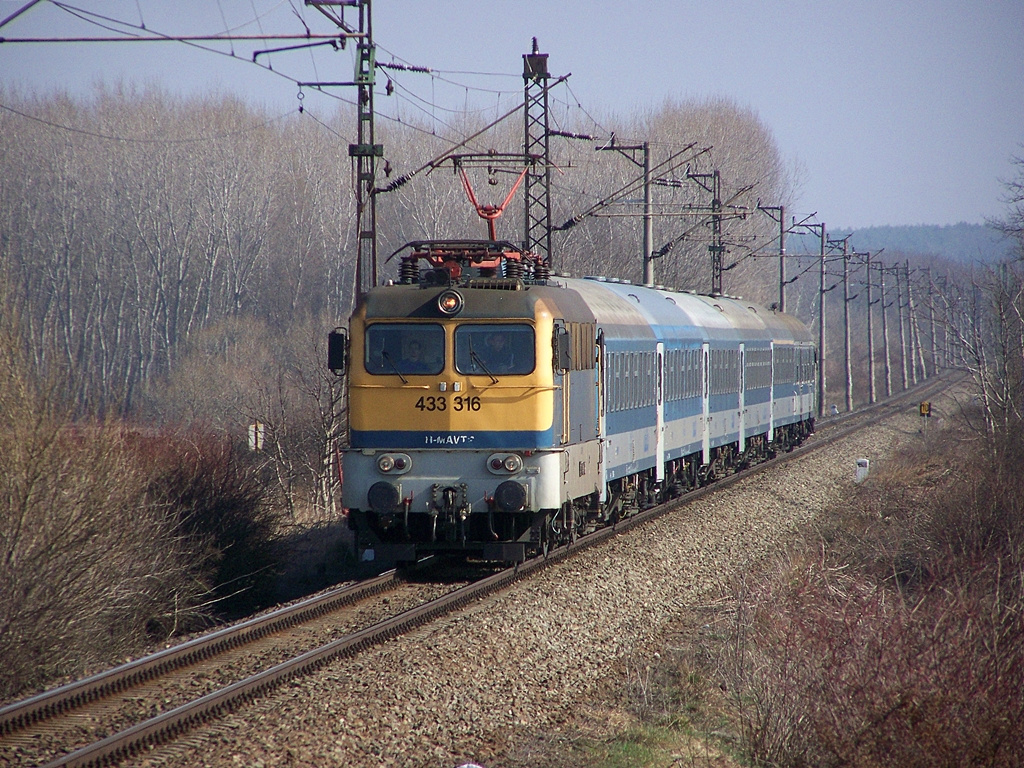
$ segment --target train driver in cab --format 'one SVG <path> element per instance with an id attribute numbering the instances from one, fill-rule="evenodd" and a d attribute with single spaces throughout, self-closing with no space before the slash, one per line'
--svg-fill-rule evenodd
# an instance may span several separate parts
<path id="1" fill-rule="evenodd" d="M 403 373 L 415 374 L 424 373 L 432 373 L 432 366 L 424 359 L 423 355 L 422 344 L 417 340 L 413 339 L 406 342 L 404 349 L 400 367 Z"/>
<path id="2" fill-rule="evenodd" d="M 487 369 L 495 373 L 507 373 L 516 371 L 516 361 L 511 342 L 506 331 L 500 330 L 489 333 L 485 338 L 485 344 L 482 356 Z"/>

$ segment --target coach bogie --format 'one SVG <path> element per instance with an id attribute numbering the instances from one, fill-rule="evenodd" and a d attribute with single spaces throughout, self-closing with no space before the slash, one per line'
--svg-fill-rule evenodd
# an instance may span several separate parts
<path id="1" fill-rule="evenodd" d="M 739 457 L 737 464 L 737 469 L 742 470 L 762 461 L 766 460 L 774 454 L 769 447 L 768 437 L 766 433 L 748 436 L 745 449 Z"/>

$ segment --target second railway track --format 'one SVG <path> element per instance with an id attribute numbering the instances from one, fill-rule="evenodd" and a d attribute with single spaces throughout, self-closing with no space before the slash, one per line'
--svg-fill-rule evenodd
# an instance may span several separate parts
<path id="1" fill-rule="evenodd" d="M 328 643 L 339 635 L 350 634 L 455 589 L 458 585 L 405 583 L 394 570 L 365 581 L 341 587 L 197 638 L 0 709 L 0 765 L 38 765 L 55 760 L 60 764 L 89 764 L 62 761 L 73 751 L 162 716 L 173 710 L 259 674 L 276 665 Z"/>

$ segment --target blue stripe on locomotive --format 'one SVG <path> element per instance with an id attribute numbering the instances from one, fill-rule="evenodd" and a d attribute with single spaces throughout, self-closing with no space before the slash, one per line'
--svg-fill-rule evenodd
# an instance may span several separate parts
<path id="1" fill-rule="evenodd" d="M 510 450 L 534 450 L 553 447 L 554 441 L 553 428 L 542 431 L 484 431 L 450 432 L 389 430 L 351 431 L 351 447 L 355 449 L 368 448 L 383 450 L 412 450 L 428 448 L 456 448 Z"/>

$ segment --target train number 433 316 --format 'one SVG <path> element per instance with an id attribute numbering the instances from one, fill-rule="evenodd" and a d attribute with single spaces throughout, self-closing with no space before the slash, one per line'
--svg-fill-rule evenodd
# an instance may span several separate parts
<path id="1" fill-rule="evenodd" d="M 481 407 L 480 396 L 454 396 L 449 399 L 444 396 L 421 396 L 415 404 L 415 408 L 421 411 L 445 411 L 450 409 L 457 412 L 462 411 L 479 411 Z"/>

